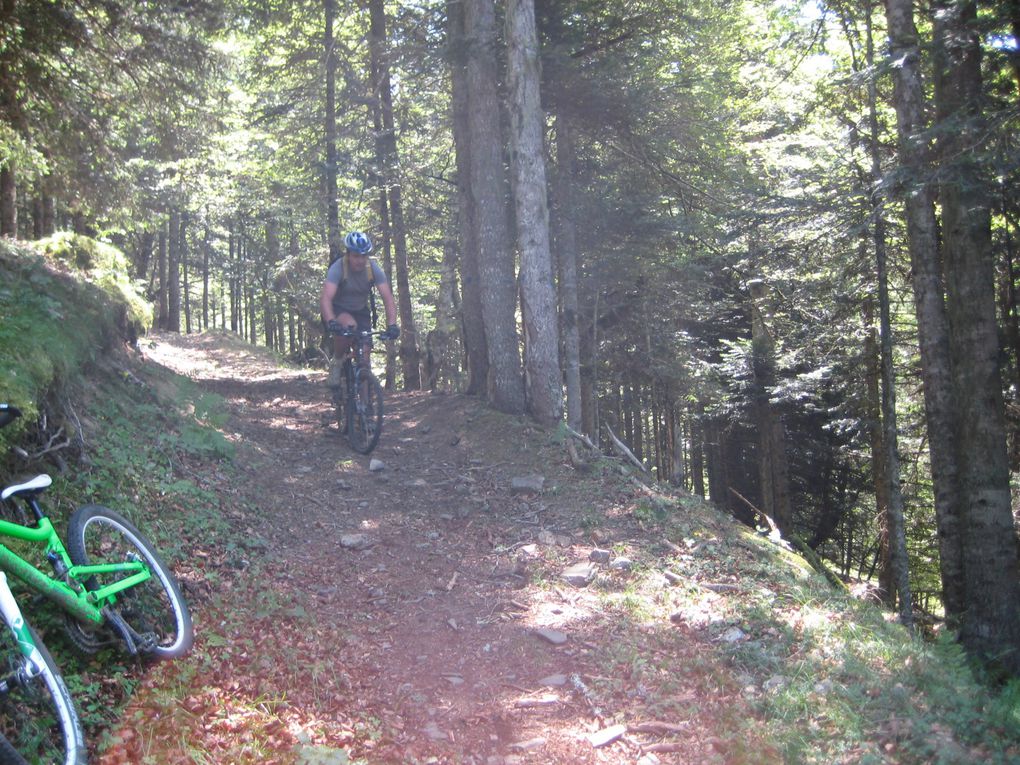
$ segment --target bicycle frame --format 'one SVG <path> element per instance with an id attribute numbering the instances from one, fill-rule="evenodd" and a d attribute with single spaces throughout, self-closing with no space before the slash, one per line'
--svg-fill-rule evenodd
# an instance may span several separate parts
<path id="1" fill-rule="evenodd" d="M 20 653 L 30 661 L 35 672 L 41 671 L 43 662 L 31 633 L 11 590 L 10 590 L 5 572 L 0 571 L 0 614 L 7 626 L 14 634 Z M 0 692 L 7 692 L 7 688 L 0 688 Z"/>
<path id="2" fill-rule="evenodd" d="M 37 521 L 36 527 L 28 527 L 0 519 L 0 536 L 23 540 L 45 548 L 46 557 L 54 562 L 57 569 L 65 571 L 70 584 L 46 574 L 4 545 L 0 543 L 0 572 L 5 572 L 23 582 L 35 591 L 52 600 L 78 619 L 100 624 L 106 621 L 101 609 L 115 602 L 117 594 L 151 578 L 151 573 L 141 560 L 82 566 L 74 565 L 49 519 L 45 516 Z M 125 578 L 94 591 L 87 591 L 82 582 L 94 574 L 119 573 L 128 574 Z"/>

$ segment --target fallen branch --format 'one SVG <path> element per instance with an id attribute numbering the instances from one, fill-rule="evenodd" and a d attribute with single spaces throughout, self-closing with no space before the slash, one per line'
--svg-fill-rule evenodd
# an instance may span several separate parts
<path id="1" fill-rule="evenodd" d="M 776 540 L 782 539 L 781 531 L 775 521 L 732 487 L 728 487 L 730 491 L 741 500 L 753 511 L 763 518 L 770 530 L 769 536 Z"/>
<path id="2" fill-rule="evenodd" d="M 22 458 L 28 460 L 35 460 L 47 454 L 61 450 L 71 445 L 71 440 L 65 436 L 63 441 L 59 443 L 55 443 L 63 433 L 63 429 L 61 426 L 57 432 L 50 437 L 47 443 L 41 450 L 30 453 L 20 447 L 14 447 L 14 451 Z"/>
<path id="3" fill-rule="evenodd" d="M 615 448 L 639 469 L 643 472 L 648 473 L 647 469 L 626 445 L 615 435 L 610 427 L 606 423 L 605 427 Z"/>
<path id="4" fill-rule="evenodd" d="M 567 425 L 564 425 L 566 432 L 574 438 L 580 441 L 593 451 L 597 453 L 601 453 L 597 446 L 585 435 L 576 431 Z"/>

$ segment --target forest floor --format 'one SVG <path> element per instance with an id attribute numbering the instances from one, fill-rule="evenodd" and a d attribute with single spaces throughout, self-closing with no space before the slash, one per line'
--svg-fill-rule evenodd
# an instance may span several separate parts
<path id="1" fill-rule="evenodd" d="M 351 451 L 331 420 L 323 371 L 282 367 L 267 355 L 218 333 L 143 338 L 144 364 L 168 367 L 222 398 L 229 415 L 223 430 L 237 446 L 233 479 L 219 466 L 194 466 L 198 481 L 219 491 L 229 529 L 226 545 L 197 538 L 190 560 L 173 561 L 194 612 L 197 640 L 191 656 L 148 672 L 98 759 L 102 763 L 359 763 L 642 763 L 778 762 L 782 759 L 757 733 L 750 693 L 718 647 L 726 610 L 704 604 L 679 611 L 666 570 L 713 561 L 717 591 L 735 587 L 723 558 L 749 554 L 728 519 L 697 503 L 686 518 L 688 535 L 665 535 L 657 519 L 677 501 L 642 488 L 613 461 L 592 459 L 585 470 L 572 466 L 564 443 L 526 419 L 496 414 L 473 396 L 388 392 L 382 441 L 368 458 Z M 691 578 L 713 585 L 705 568 Z"/>

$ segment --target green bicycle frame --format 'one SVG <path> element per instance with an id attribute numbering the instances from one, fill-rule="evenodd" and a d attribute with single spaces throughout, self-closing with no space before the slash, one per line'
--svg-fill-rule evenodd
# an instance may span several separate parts
<path id="1" fill-rule="evenodd" d="M 0 570 L 26 583 L 30 588 L 52 600 L 79 620 L 103 623 L 102 608 L 116 601 L 117 594 L 151 578 L 151 573 L 142 560 L 81 566 L 74 565 L 49 519 L 44 516 L 35 527 L 28 527 L 0 519 L 0 537 L 9 537 L 45 546 L 46 555 L 55 554 L 67 570 L 68 578 L 78 586 L 73 586 L 44 573 L 4 545 L 0 543 Z M 87 591 L 81 583 L 93 575 L 110 573 L 125 574 L 125 578 L 96 590 Z"/>

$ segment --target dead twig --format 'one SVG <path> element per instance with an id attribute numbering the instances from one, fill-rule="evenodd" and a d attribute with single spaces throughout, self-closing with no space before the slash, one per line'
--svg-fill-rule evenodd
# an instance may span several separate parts
<path id="1" fill-rule="evenodd" d="M 641 463 L 633 453 L 613 432 L 609 425 L 605 424 L 606 430 L 615 448 L 633 464 L 644 473 L 648 472 L 646 467 Z"/>

